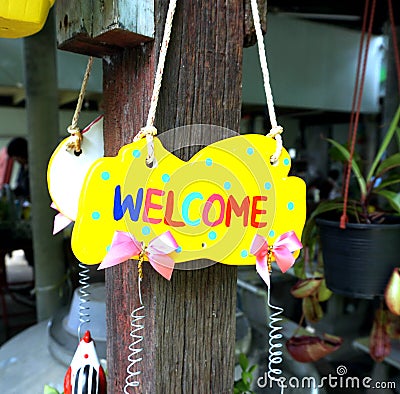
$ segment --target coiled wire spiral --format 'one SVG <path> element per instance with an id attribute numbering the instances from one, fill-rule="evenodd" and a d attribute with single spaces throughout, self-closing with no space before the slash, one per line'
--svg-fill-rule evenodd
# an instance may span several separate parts
<path id="1" fill-rule="evenodd" d="M 280 316 L 283 312 L 283 308 L 271 304 L 270 299 L 270 287 L 268 287 L 267 296 L 267 302 L 270 309 L 269 322 L 268 324 L 270 329 L 269 331 L 269 335 L 268 362 L 268 378 L 270 382 L 276 381 L 281 388 L 281 394 L 284 390 L 283 383 L 281 375 L 282 375 L 282 370 L 275 366 L 282 363 L 283 359 L 282 354 L 282 350 L 278 350 L 284 345 L 279 341 L 284 336 L 279 332 L 283 326 L 276 324 L 282 321 L 282 317 Z M 271 313 L 273 309 L 275 312 Z"/>
<path id="2" fill-rule="evenodd" d="M 138 344 L 143 341 L 143 336 L 139 332 L 143 330 L 144 326 L 141 322 L 146 316 L 140 311 L 144 311 L 144 306 L 142 302 L 141 291 L 141 282 L 143 277 L 142 268 L 143 256 L 140 256 L 138 266 L 138 291 L 140 306 L 131 312 L 131 325 L 132 329 L 130 335 L 133 341 L 128 347 L 130 353 L 127 359 L 128 359 L 129 364 L 126 370 L 127 376 L 125 380 L 124 393 L 129 394 L 128 388 L 133 387 L 140 387 L 140 382 L 137 377 L 141 374 L 140 368 L 134 369 L 135 365 L 141 362 L 143 358 L 139 355 L 144 349 L 138 346 Z"/>
<path id="3" fill-rule="evenodd" d="M 81 263 L 79 263 L 79 282 L 80 286 L 79 291 L 80 295 L 79 296 L 79 315 L 78 338 L 79 342 L 81 338 L 82 326 L 90 322 L 90 316 L 89 311 L 90 307 L 87 304 L 89 301 L 90 292 L 88 290 L 90 286 L 89 281 L 90 278 L 89 273 L 90 271 L 88 267 Z"/>

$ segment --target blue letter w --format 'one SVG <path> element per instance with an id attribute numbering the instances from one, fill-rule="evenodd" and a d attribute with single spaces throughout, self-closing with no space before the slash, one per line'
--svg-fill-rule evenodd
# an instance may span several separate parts
<path id="1" fill-rule="evenodd" d="M 114 207 L 113 211 L 114 219 L 118 221 L 123 217 L 126 210 L 128 209 L 130 215 L 131 221 L 137 221 L 138 219 L 142 204 L 143 198 L 143 188 L 139 188 L 137 192 L 136 200 L 136 204 L 134 205 L 132 196 L 129 193 L 121 204 L 121 188 L 119 184 L 115 189 L 114 202 Z"/>

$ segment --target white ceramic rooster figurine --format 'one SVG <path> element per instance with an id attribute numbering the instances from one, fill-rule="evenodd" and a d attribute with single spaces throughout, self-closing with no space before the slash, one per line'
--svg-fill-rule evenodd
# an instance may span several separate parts
<path id="1" fill-rule="evenodd" d="M 96 351 L 95 346 L 90 334 L 90 331 L 86 331 L 78 346 L 64 379 L 64 394 L 106 394 L 107 390 L 105 373 L 99 361 Z"/>

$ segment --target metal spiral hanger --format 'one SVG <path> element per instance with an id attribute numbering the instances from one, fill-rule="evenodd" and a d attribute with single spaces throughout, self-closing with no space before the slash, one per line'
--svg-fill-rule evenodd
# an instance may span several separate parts
<path id="1" fill-rule="evenodd" d="M 79 292 L 79 315 L 78 338 L 78 343 L 82 337 L 82 329 L 83 325 L 90 323 L 90 314 L 89 312 L 90 308 L 87 304 L 89 303 L 90 293 L 89 289 L 91 284 L 89 283 L 90 277 L 89 275 L 90 271 L 88 267 L 81 263 L 79 263 L 79 285 L 80 283 Z"/>
<path id="2" fill-rule="evenodd" d="M 129 352 L 130 352 L 127 358 L 129 364 L 126 370 L 127 374 L 125 380 L 124 393 L 129 394 L 128 388 L 133 387 L 139 387 L 140 385 L 138 378 L 142 371 L 135 365 L 142 361 L 143 357 L 139 355 L 143 350 L 143 348 L 137 346 L 142 342 L 144 338 L 142 334 L 144 328 L 144 324 L 140 322 L 145 318 L 144 311 L 144 307 L 141 296 L 141 287 L 142 276 L 141 267 L 142 261 L 139 261 L 138 268 L 139 272 L 138 279 L 138 291 L 140 306 L 133 310 L 131 314 L 131 325 L 132 329 L 130 334 L 132 341 L 128 347 Z"/>
<path id="3" fill-rule="evenodd" d="M 269 381 L 276 381 L 281 388 L 281 392 L 283 392 L 282 378 L 282 370 L 276 366 L 282 363 L 283 359 L 282 354 L 284 353 L 279 349 L 283 346 L 281 342 L 279 342 L 283 336 L 280 330 L 282 330 L 282 327 L 279 323 L 283 320 L 281 315 L 284 309 L 278 306 L 271 304 L 270 299 L 270 287 L 268 287 L 267 298 L 267 304 L 270 309 L 269 321 L 268 325 L 270 329 L 269 331 L 268 352 L 268 370 L 267 374 Z M 275 310 L 275 313 L 271 313 L 272 310 Z"/>

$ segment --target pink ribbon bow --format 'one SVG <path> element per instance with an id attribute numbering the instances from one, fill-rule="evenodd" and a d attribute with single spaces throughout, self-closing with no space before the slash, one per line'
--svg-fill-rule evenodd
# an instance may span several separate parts
<path id="1" fill-rule="evenodd" d="M 110 249 L 108 253 L 98 268 L 99 269 L 107 268 L 121 263 L 135 256 L 139 256 L 143 251 L 153 268 L 165 278 L 170 280 L 173 272 L 175 261 L 168 255 L 179 247 L 170 231 L 165 232 L 152 240 L 147 247 L 147 248 L 130 233 L 120 231 L 116 231 L 114 234 Z"/>
<path id="2" fill-rule="evenodd" d="M 256 256 L 256 269 L 258 273 L 267 285 L 269 288 L 270 282 L 270 273 L 268 269 L 268 256 L 269 250 L 273 255 L 276 262 L 283 273 L 287 271 L 294 263 L 295 259 L 291 253 L 302 248 L 302 244 L 296 235 L 294 231 L 290 231 L 279 236 L 276 240 L 271 249 L 268 244 L 266 238 L 258 234 L 255 235 L 250 249 L 250 253 Z"/>

